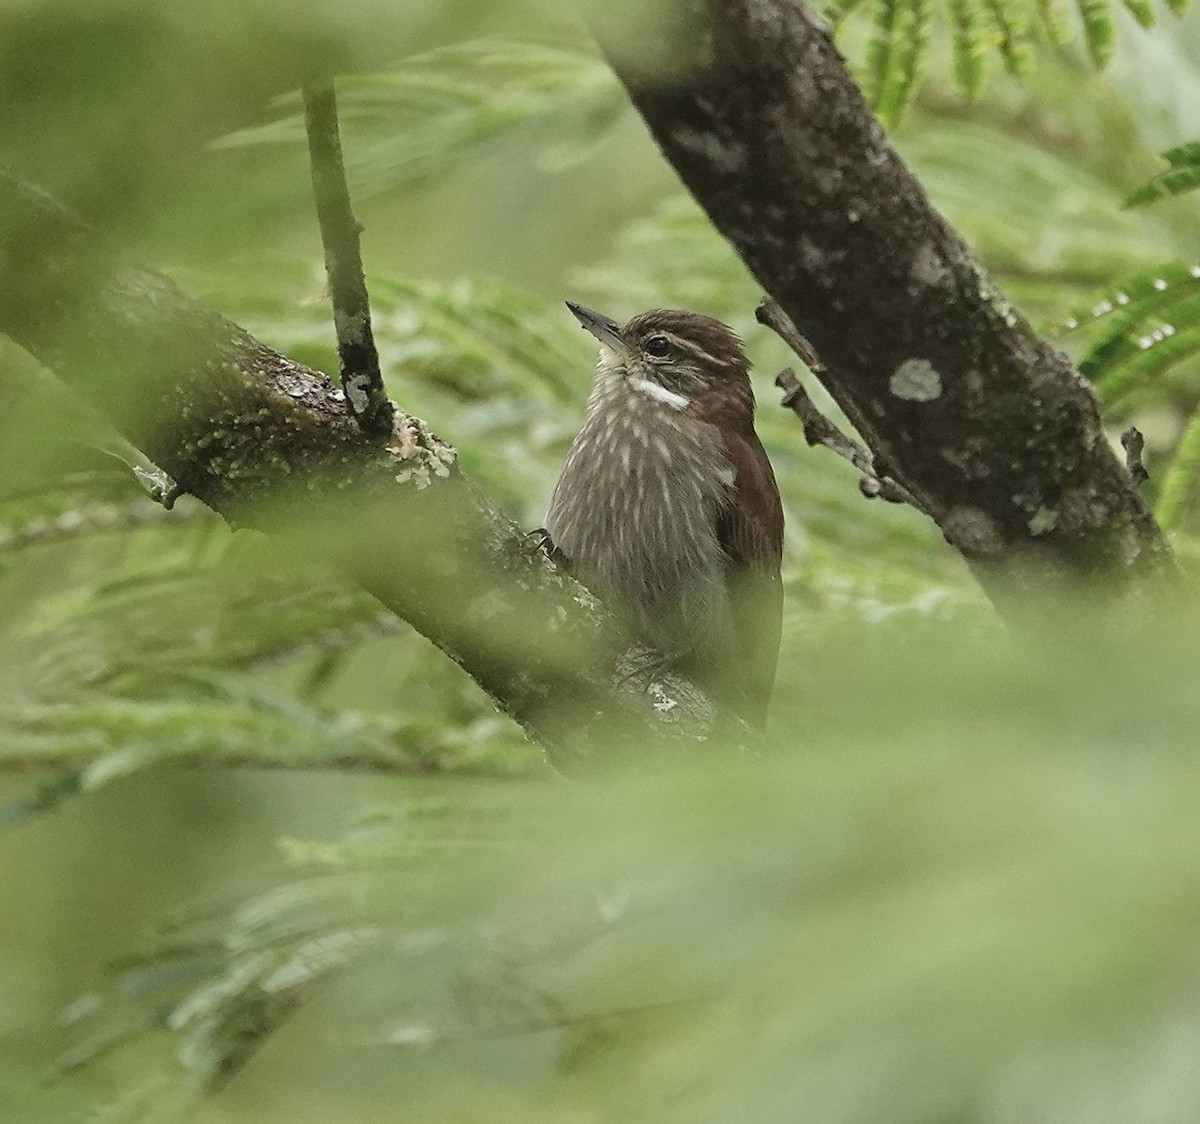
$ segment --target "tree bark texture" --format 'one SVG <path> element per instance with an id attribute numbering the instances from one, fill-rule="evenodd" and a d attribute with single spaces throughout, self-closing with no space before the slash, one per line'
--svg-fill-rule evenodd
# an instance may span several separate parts
<path id="1" fill-rule="evenodd" d="M 0 329 L 87 398 L 178 484 L 239 526 L 277 535 L 283 551 L 330 562 L 346 579 L 360 584 L 450 656 L 562 764 L 629 741 L 641 747 L 694 743 L 712 734 L 715 715 L 709 700 L 689 681 L 664 671 L 657 660 L 629 645 L 606 612 L 582 586 L 563 574 L 456 469 L 454 451 L 417 419 L 397 409 L 390 441 L 364 436 L 329 379 L 269 348 L 156 273 L 119 264 L 119 256 L 55 201 L 0 172 Z"/>
<path id="2" fill-rule="evenodd" d="M 686 40 L 696 45 L 690 66 L 681 72 L 679 38 L 642 39 L 633 54 L 612 23 L 595 30 L 664 155 L 764 288 L 802 330 L 827 368 L 821 379 L 875 456 L 876 475 L 892 477 L 913 494 L 1000 604 L 1016 579 L 1123 588 L 1133 576 L 1171 568 L 1171 554 L 1153 517 L 1106 440 L 1092 388 L 1061 351 L 1037 335 L 1001 295 L 898 157 L 854 82 L 822 21 L 794 0 L 697 0 L 684 8 L 692 22 Z"/>

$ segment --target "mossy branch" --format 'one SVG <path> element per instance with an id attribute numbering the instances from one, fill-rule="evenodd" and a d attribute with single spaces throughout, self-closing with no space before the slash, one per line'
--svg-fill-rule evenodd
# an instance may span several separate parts
<path id="1" fill-rule="evenodd" d="M 102 410 L 126 437 L 186 490 L 222 514 L 234 527 L 252 527 L 277 537 L 281 550 L 326 558 L 344 580 L 361 585 L 455 660 L 561 764 L 627 743 L 643 749 L 693 745 L 711 735 L 715 716 L 709 700 L 692 684 L 640 659 L 609 615 L 582 586 L 558 571 L 456 466 L 455 452 L 420 420 L 397 409 L 389 439 L 381 442 L 362 433 L 328 378 L 272 350 L 159 274 L 121 264 L 118 255 L 54 200 L 0 171 L 0 328 Z"/>

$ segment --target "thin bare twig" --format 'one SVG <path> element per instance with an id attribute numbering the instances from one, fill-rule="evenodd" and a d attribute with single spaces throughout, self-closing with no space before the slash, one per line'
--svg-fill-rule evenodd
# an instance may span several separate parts
<path id="1" fill-rule="evenodd" d="M 862 443 L 844 433 L 820 411 L 805 389 L 792 368 L 786 368 L 776 377 L 775 384 L 785 392 L 780 405 L 795 412 L 801 423 L 806 441 L 811 446 L 822 445 L 851 463 L 861 472 L 860 490 L 866 498 L 881 498 L 889 502 L 906 504 L 926 514 L 926 509 L 905 487 L 888 475 L 879 473 L 872 454 Z M 788 316 L 772 298 L 765 296 L 756 308 L 756 317 L 760 323 L 774 331 L 819 378 L 828 370 L 808 340 L 802 335 Z"/>
<path id="2" fill-rule="evenodd" d="M 342 385 L 348 409 L 365 435 L 385 439 L 391 436 L 393 425 L 393 408 L 384 388 L 371 326 L 369 302 L 361 256 L 360 227 L 352 213 L 339 135 L 335 92 L 331 81 L 302 87 L 313 186 L 337 335 Z"/>
<path id="3" fill-rule="evenodd" d="M 1136 427 L 1131 426 L 1121 434 L 1121 443 L 1125 450 L 1126 456 L 1126 468 L 1135 487 L 1149 479 L 1149 471 L 1145 468 L 1142 458 L 1144 446 L 1144 437 Z"/>
<path id="4" fill-rule="evenodd" d="M 875 473 L 872 457 L 866 447 L 843 432 L 820 412 L 792 368 L 783 369 L 776 377 L 775 385 L 785 392 L 781 402 L 783 408 L 792 410 L 800 419 L 806 440 L 810 446 L 823 445 L 851 463 L 865 475 L 874 477 Z"/>

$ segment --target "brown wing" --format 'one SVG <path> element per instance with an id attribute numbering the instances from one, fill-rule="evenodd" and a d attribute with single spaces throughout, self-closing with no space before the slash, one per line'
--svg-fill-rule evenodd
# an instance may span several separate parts
<path id="1" fill-rule="evenodd" d="M 781 633 L 783 592 L 780 574 L 784 523 L 782 506 L 771 465 L 752 426 L 740 430 L 723 432 L 727 455 L 734 472 L 729 501 L 718 514 L 718 536 L 728 562 L 727 580 L 738 649 L 735 669 L 741 696 L 746 700 L 746 718 L 762 726 L 776 674 Z"/>

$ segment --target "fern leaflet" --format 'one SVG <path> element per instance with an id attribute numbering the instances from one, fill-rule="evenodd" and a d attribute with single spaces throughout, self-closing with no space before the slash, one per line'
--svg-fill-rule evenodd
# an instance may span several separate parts
<path id="1" fill-rule="evenodd" d="M 1077 6 L 1082 21 L 1089 54 L 1095 66 L 1099 69 L 1104 69 L 1111 60 L 1115 39 L 1115 26 L 1112 8 L 1109 0 L 1077 0 Z"/>
<path id="2" fill-rule="evenodd" d="M 919 83 L 928 47 L 931 18 L 930 0 L 884 0 L 876 14 L 875 33 L 868 52 L 869 87 L 876 112 L 885 123 L 893 124 L 901 118 Z"/>
<path id="3" fill-rule="evenodd" d="M 951 29 L 953 38 L 953 61 L 955 77 L 961 88 L 972 101 L 978 98 L 983 90 L 986 79 L 988 44 L 986 37 L 986 15 L 982 0 L 950 0 Z"/>
<path id="4" fill-rule="evenodd" d="M 987 8 L 991 21 L 999 35 L 998 49 L 1007 71 L 1015 77 L 1026 77 L 1033 71 L 1032 45 L 1030 38 L 1030 25 L 1026 10 L 1005 0 L 987 0 Z"/>

